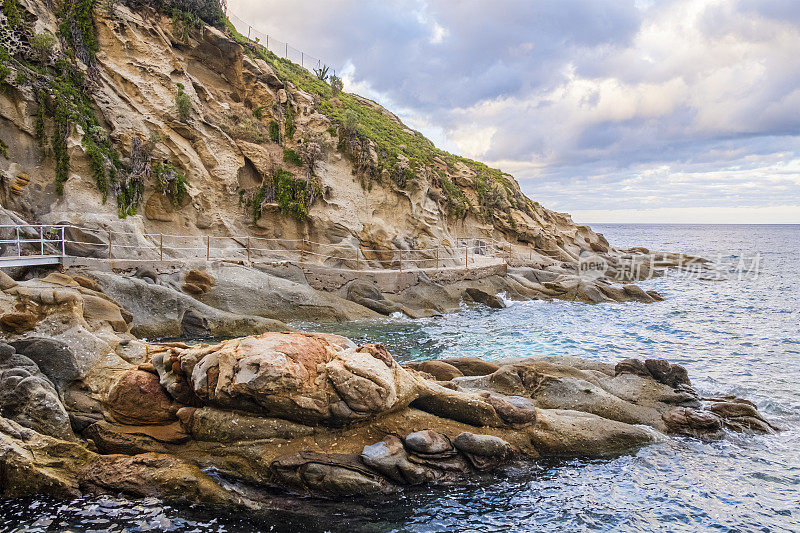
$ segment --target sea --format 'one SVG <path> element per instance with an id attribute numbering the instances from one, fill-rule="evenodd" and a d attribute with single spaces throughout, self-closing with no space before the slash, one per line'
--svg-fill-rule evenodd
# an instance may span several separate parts
<path id="1" fill-rule="evenodd" d="M 703 273 L 670 271 L 667 275 L 639 283 L 644 288 L 658 290 L 666 299 L 655 304 L 619 303 L 593 305 L 559 301 L 508 301 L 508 307 L 500 310 L 465 306 L 459 313 L 419 320 L 395 317 L 374 321 L 333 324 L 293 324 L 301 328 L 347 335 L 357 342 L 383 342 L 400 362 L 447 356 L 472 356 L 491 360 L 515 356 L 562 354 L 612 362 L 631 357 L 662 358 L 685 366 L 696 389 L 703 395 L 734 394 L 754 401 L 762 413 L 781 430 L 771 435 L 731 434 L 713 442 L 678 436 L 616 458 L 526 461 L 492 473 L 473 476 L 453 485 L 408 489 L 400 494 L 334 501 L 297 497 L 276 493 L 264 511 L 229 512 L 195 506 L 174 506 L 154 498 L 138 499 L 110 496 L 64 500 L 33 498 L 0 501 L 0 531 L 342 531 L 353 532 L 524 531 L 800 531 L 800 225 L 685 225 L 597 224 L 592 227 L 617 247 L 643 246 L 650 249 L 694 254 L 714 261 L 714 269 Z"/>

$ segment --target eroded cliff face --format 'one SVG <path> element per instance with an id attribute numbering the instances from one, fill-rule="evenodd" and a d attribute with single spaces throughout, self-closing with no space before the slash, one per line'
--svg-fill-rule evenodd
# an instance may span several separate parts
<path id="1" fill-rule="evenodd" d="M 375 103 L 352 94 L 334 94 L 329 86 L 299 67 L 269 55 L 232 32 L 181 23 L 149 9 L 132 10 L 118 2 L 111 10 L 95 7 L 87 30 L 96 32 L 96 53 L 74 38 L 65 39 L 58 26 L 83 27 L 77 15 L 39 0 L 15 0 L 22 22 L 13 24 L 1 14 L 3 44 L 8 50 L 7 73 L 0 96 L 0 131 L 8 157 L 0 157 L 1 203 L 32 222 L 67 222 L 92 227 L 148 233 L 247 235 L 286 239 L 305 239 L 366 249 L 406 249 L 453 244 L 458 237 L 495 238 L 545 265 L 560 261 L 574 262 L 582 250 L 607 253 L 607 242 L 588 228 L 574 224 L 568 215 L 549 211 L 523 195 L 512 176 L 441 151 Z M 72 89 L 88 96 L 86 106 L 60 86 L 59 69 L 75 69 Z M 63 98 L 74 98 L 76 113 L 92 111 L 97 121 L 58 115 Z M 46 32 L 57 37 L 51 51 L 30 50 L 27 43 Z M 182 175 L 188 180 L 185 193 L 176 177 Z"/>

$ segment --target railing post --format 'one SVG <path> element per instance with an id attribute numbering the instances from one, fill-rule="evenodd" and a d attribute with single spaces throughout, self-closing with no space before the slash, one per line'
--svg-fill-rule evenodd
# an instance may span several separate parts
<path id="1" fill-rule="evenodd" d="M 301 67 L 304 67 L 304 54 L 301 50 Z"/>
<path id="2" fill-rule="evenodd" d="M 61 225 L 60 229 L 61 243 L 61 254 L 62 258 L 66 256 L 65 249 L 65 227 Z"/>
<path id="3" fill-rule="evenodd" d="M 207 252 L 206 257 L 207 261 L 210 261 L 210 253 L 211 237 L 209 234 L 207 237 Z"/>
<path id="4" fill-rule="evenodd" d="M 158 260 L 163 261 L 163 234 L 160 234 L 159 254 L 160 259 Z"/>
<path id="5" fill-rule="evenodd" d="M 250 239 L 250 238 L 248 235 L 246 243 L 247 259 L 248 263 L 252 262 L 251 261 Z"/>
<path id="6" fill-rule="evenodd" d="M 18 257 L 21 257 L 21 248 L 20 237 L 19 226 L 16 226 L 15 229 L 16 241 L 18 252 Z"/>
<path id="7" fill-rule="evenodd" d="M 43 230 L 43 226 L 40 226 L 39 230 L 40 236 L 40 255 L 44 256 L 44 241 Z"/>
<path id="8" fill-rule="evenodd" d="M 435 251 L 435 258 L 436 256 L 435 263 L 435 267 L 438 271 L 439 265 L 439 248 L 437 247 Z"/>
<path id="9" fill-rule="evenodd" d="M 403 249 L 399 250 L 399 271 L 402 272 L 402 265 L 403 253 Z"/>
<path id="10" fill-rule="evenodd" d="M 108 238 L 108 259 L 112 259 L 112 232 L 111 230 L 107 230 Z"/>
<path id="11" fill-rule="evenodd" d="M 288 59 L 288 43 L 285 43 L 285 53 L 284 58 Z"/>
<path id="12" fill-rule="evenodd" d="M 251 30 L 252 29 L 251 26 L 248 25 L 248 40 L 250 40 Z"/>
<path id="13" fill-rule="evenodd" d="M 468 265 L 468 246 L 465 245 L 465 269 Z"/>

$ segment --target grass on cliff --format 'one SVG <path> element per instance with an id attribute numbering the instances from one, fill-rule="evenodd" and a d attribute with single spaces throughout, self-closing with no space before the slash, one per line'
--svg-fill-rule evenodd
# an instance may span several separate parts
<path id="1" fill-rule="evenodd" d="M 62 0 L 56 10 L 59 26 L 58 36 L 66 46 L 62 52 L 54 49 L 56 37 L 49 34 L 34 34 L 30 15 L 26 15 L 18 0 L 6 0 L 2 5 L 4 15 L 11 19 L 10 30 L 29 37 L 36 52 L 31 58 L 10 55 L 4 47 L 0 52 L 3 68 L 13 67 L 17 73 L 14 83 L 19 87 L 30 86 L 35 98 L 34 131 L 39 145 L 43 148 L 49 145 L 48 157 L 53 157 L 55 164 L 54 180 L 56 192 L 61 195 L 70 176 L 71 164 L 67 140 L 74 134 L 78 133 L 93 176 L 104 204 L 110 194 L 115 198 L 120 219 L 136 213 L 141 202 L 150 163 L 149 153 L 135 153 L 141 142 L 131 148 L 131 162 L 123 162 L 122 156 L 96 114 L 92 97 L 92 68 L 99 48 L 93 14 L 100 0 Z"/>
<path id="2" fill-rule="evenodd" d="M 423 168 L 432 170 L 437 159 L 453 171 L 460 162 L 477 173 L 477 185 L 480 206 L 472 206 L 459 186 L 447 179 L 438 181 L 447 201 L 448 210 L 455 216 L 461 217 L 474 208 L 481 210 L 489 217 L 501 203 L 524 210 L 527 206 L 522 196 L 503 173 L 482 163 L 452 154 L 437 148 L 433 143 L 418 132 L 410 130 L 372 106 L 365 103 L 355 96 L 344 92 L 335 95 L 331 86 L 299 65 L 280 57 L 260 46 L 255 46 L 229 23 L 228 28 L 233 39 L 244 45 L 249 54 L 259 57 L 271 65 L 281 79 L 314 96 L 316 100 L 316 110 L 327 117 L 342 130 L 352 128 L 357 135 L 370 140 L 375 144 L 379 159 L 377 174 L 385 169 L 396 184 L 402 188 Z M 406 169 L 399 168 L 401 156 L 408 158 Z M 505 197 L 505 201 L 499 202 L 497 196 Z"/>

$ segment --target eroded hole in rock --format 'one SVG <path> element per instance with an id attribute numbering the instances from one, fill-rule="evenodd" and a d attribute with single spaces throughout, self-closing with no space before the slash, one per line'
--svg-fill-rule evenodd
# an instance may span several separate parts
<path id="1" fill-rule="evenodd" d="M 262 177 L 261 175 L 253 163 L 249 158 L 245 157 L 245 165 L 238 170 L 238 184 L 241 189 L 251 189 L 260 186 L 262 182 Z"/>

